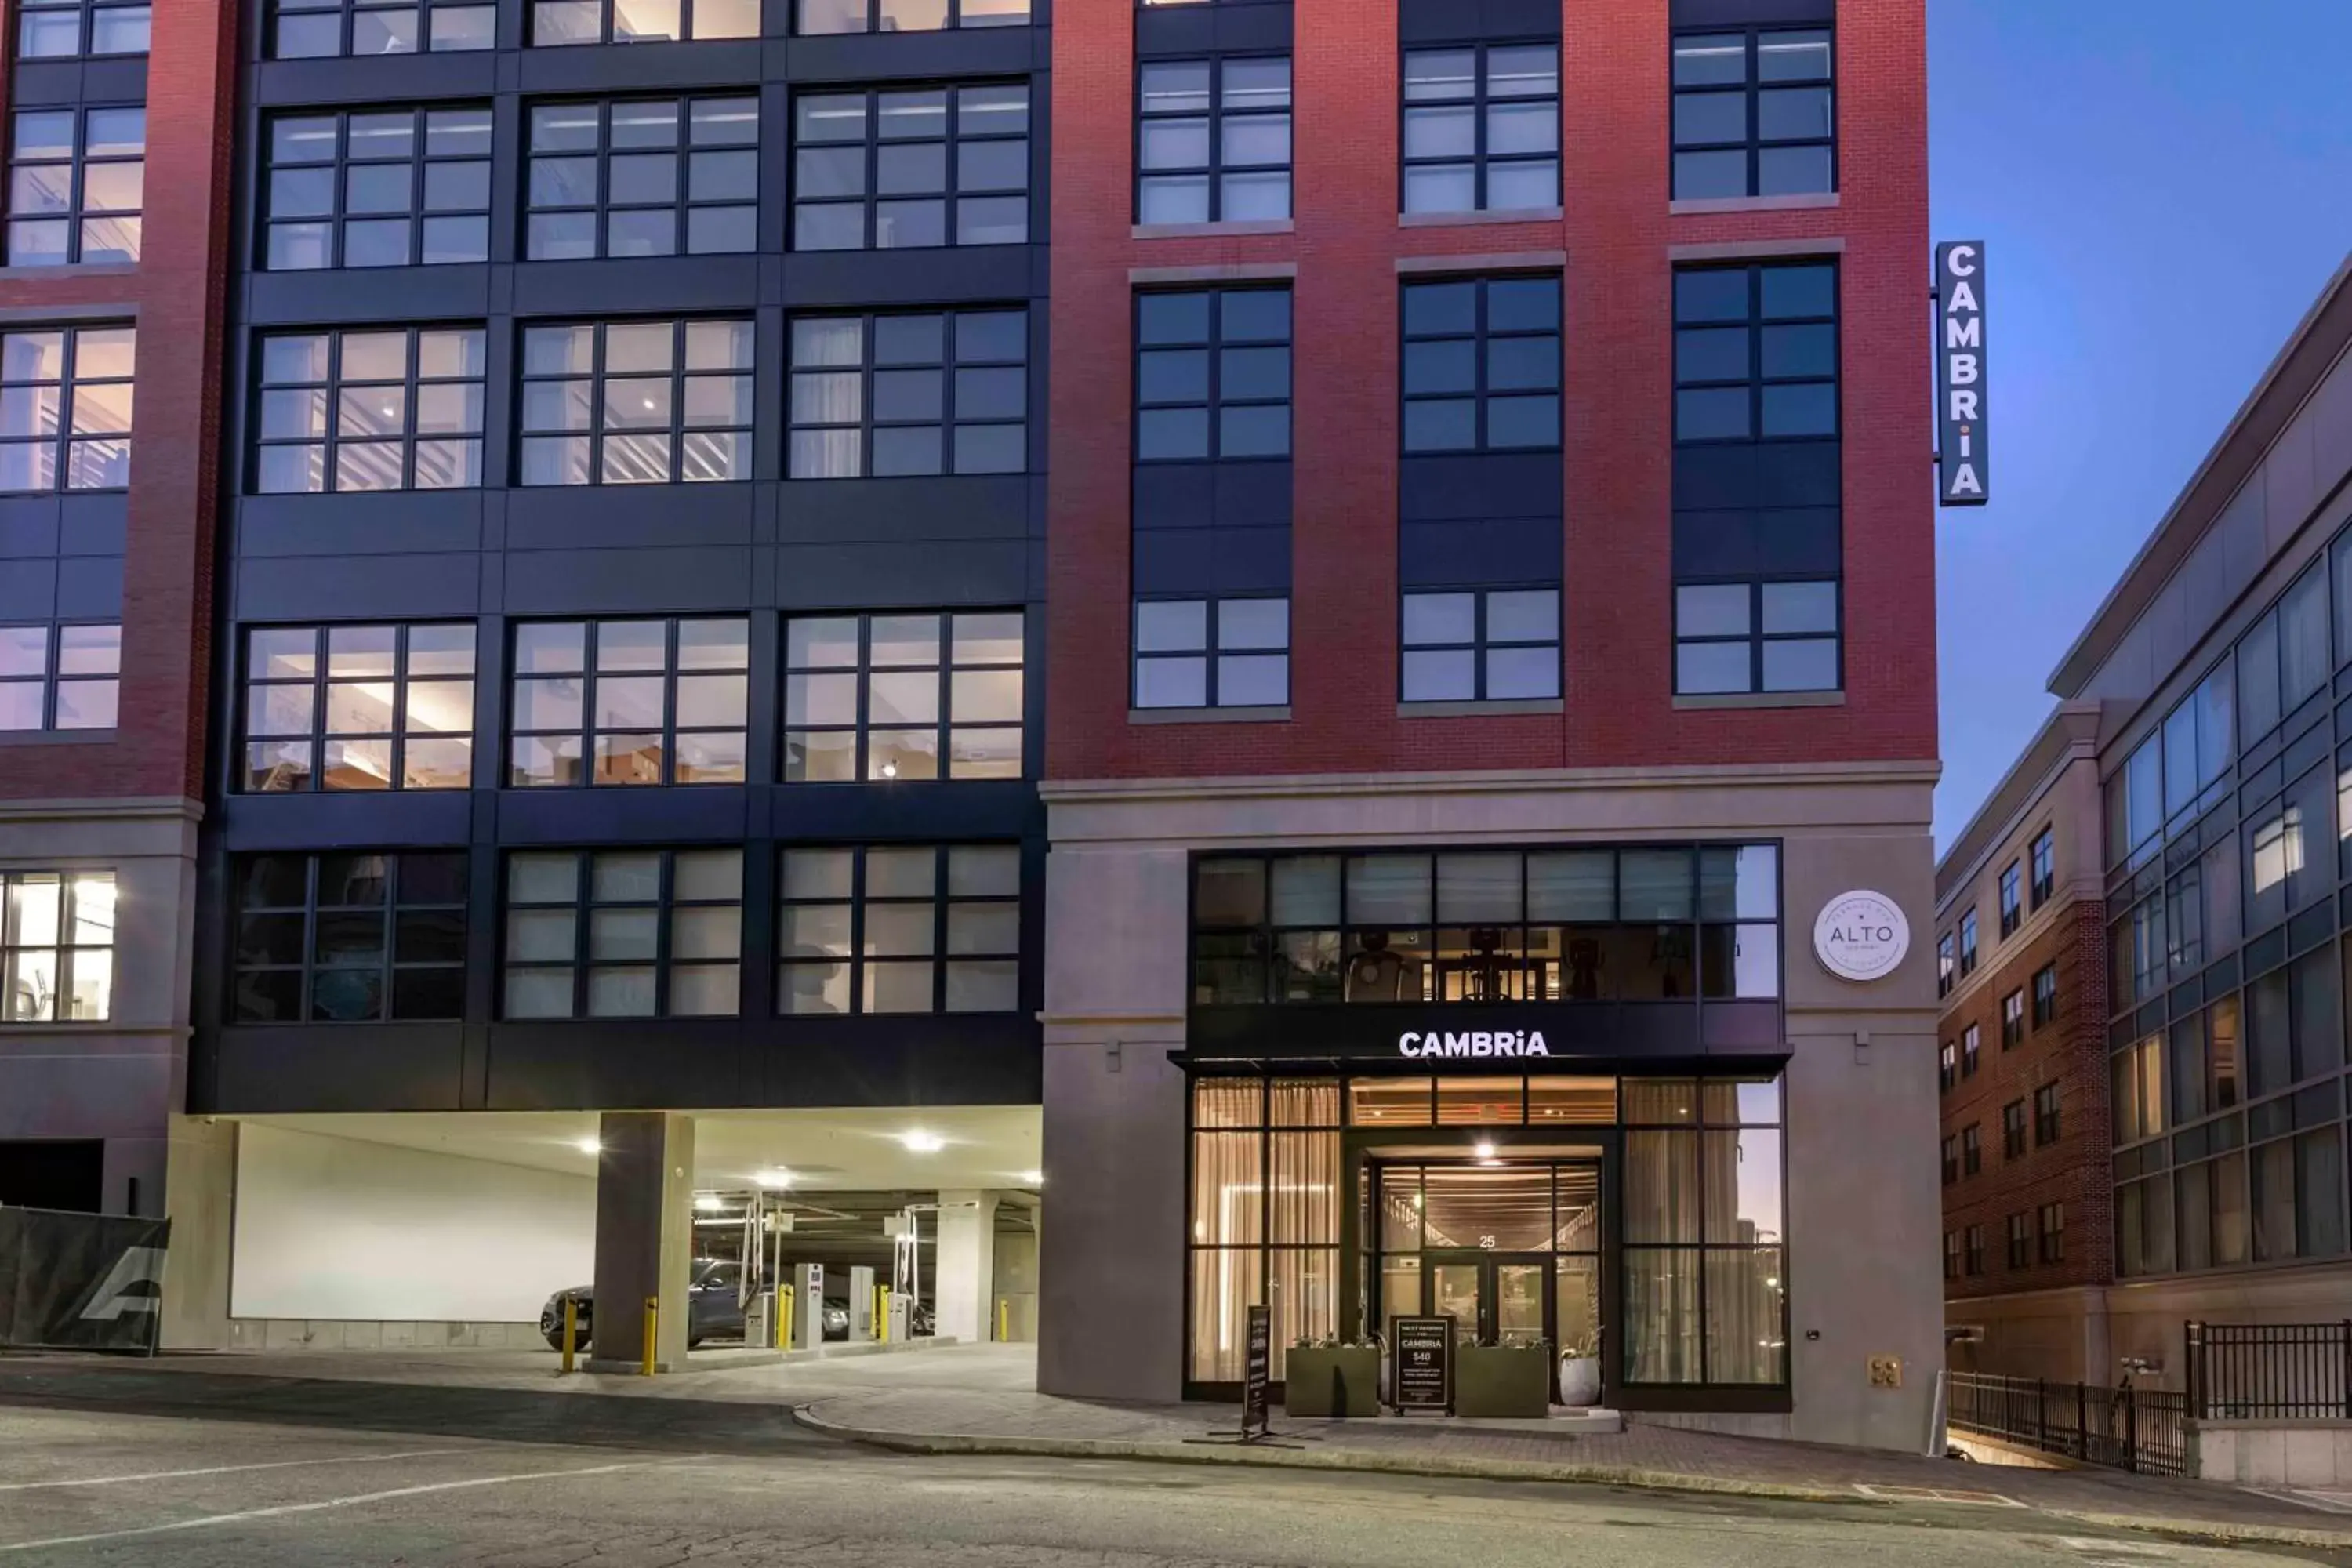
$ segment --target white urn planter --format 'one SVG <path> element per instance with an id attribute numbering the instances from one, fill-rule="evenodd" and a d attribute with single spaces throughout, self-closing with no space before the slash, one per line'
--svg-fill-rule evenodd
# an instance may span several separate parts
<path id="1" fill-rule="evenodd" d="M 1569 1354 L 1560 1358 L 1560 1390 L 1562 1402 L 1566 1406 L 1589 1408 L 1599 1404 L 1601 1394 L 1601 1367 L 1598 1357 Z"/>

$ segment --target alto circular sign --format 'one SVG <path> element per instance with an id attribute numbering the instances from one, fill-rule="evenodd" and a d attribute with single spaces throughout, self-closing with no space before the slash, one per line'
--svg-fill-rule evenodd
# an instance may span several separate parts
<path id="1" fill-rule="evenodd" d="M 1871 982 L 1885 978 L 1897 967 L 1908 951 L 1909 934 L 1907 920 L 1894 900 L 1874 890 L 1854 889 L 1837 896 L 1823 907 L 1814 927 L 1814 948 L 1820 963 L 1831 973 L 1852 982 Z"/>

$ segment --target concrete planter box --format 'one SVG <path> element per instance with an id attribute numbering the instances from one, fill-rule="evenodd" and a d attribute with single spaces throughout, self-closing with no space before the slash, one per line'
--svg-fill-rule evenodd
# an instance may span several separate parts
<path id="1" fill-rule="evenodd" d="M 1550 1352 L 1542 1346 L 1521 1348 L 1465 1345 L 1456 1350 L 1454 1415 L 1464 1417 L 1514 1418 L 1543 1418 L 1549 1415 Z"/>
<path id="2" fill-rule="evenodd" d="M 1356 1348 L 1292 1349 L 1286 1353 L 1286 1410 L 1291 1416 L 1369 1417 L 1379 1414 L 1380 1351 L 1374 1346 Z"/>

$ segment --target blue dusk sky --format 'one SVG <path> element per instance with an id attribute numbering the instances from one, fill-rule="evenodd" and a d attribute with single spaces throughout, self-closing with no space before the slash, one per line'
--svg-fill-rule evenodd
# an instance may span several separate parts
<path id="1" fill-rule="evenodd" d="M 1933 228 L 1935 238 L 1987 241 L 1991 504 L 1937 514 L 1942 781 L 1936 802 L 1938 850 L 1965 826 L 2051 708 L 2046 679 L 2352 246 L 2352 123 L 2342 62 L 2352 58 L 2352 4 L 2312 0 L 1928 0 Z"/>

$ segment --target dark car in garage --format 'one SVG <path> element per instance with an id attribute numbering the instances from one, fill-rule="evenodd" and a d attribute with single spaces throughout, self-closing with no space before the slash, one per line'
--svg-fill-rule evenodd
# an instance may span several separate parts
<path id="1" fill-rule="evenodd" d="M 745 1331 L 745 1312 L 741 1296 L 741 1265 L 730 1260 L 705 1258 L 693 1263 L 688 1284 L 688 1348 L 698 1347 L 709 1339 L 741 1339 Z M 562 1348 L 564 1302 L 569 1300 L 577 1305 L 576 1348 L 585 1350 L 593 1340 L 593 1288 L 583 1284 L 556 1291 L 542 1308 L 540 1327 L 551 1349 Z M 822 1335 L 827 1340 L 846 1339 L 849 1326 L 846 1300 L 828 1298 L 824 1305 Z"/>

